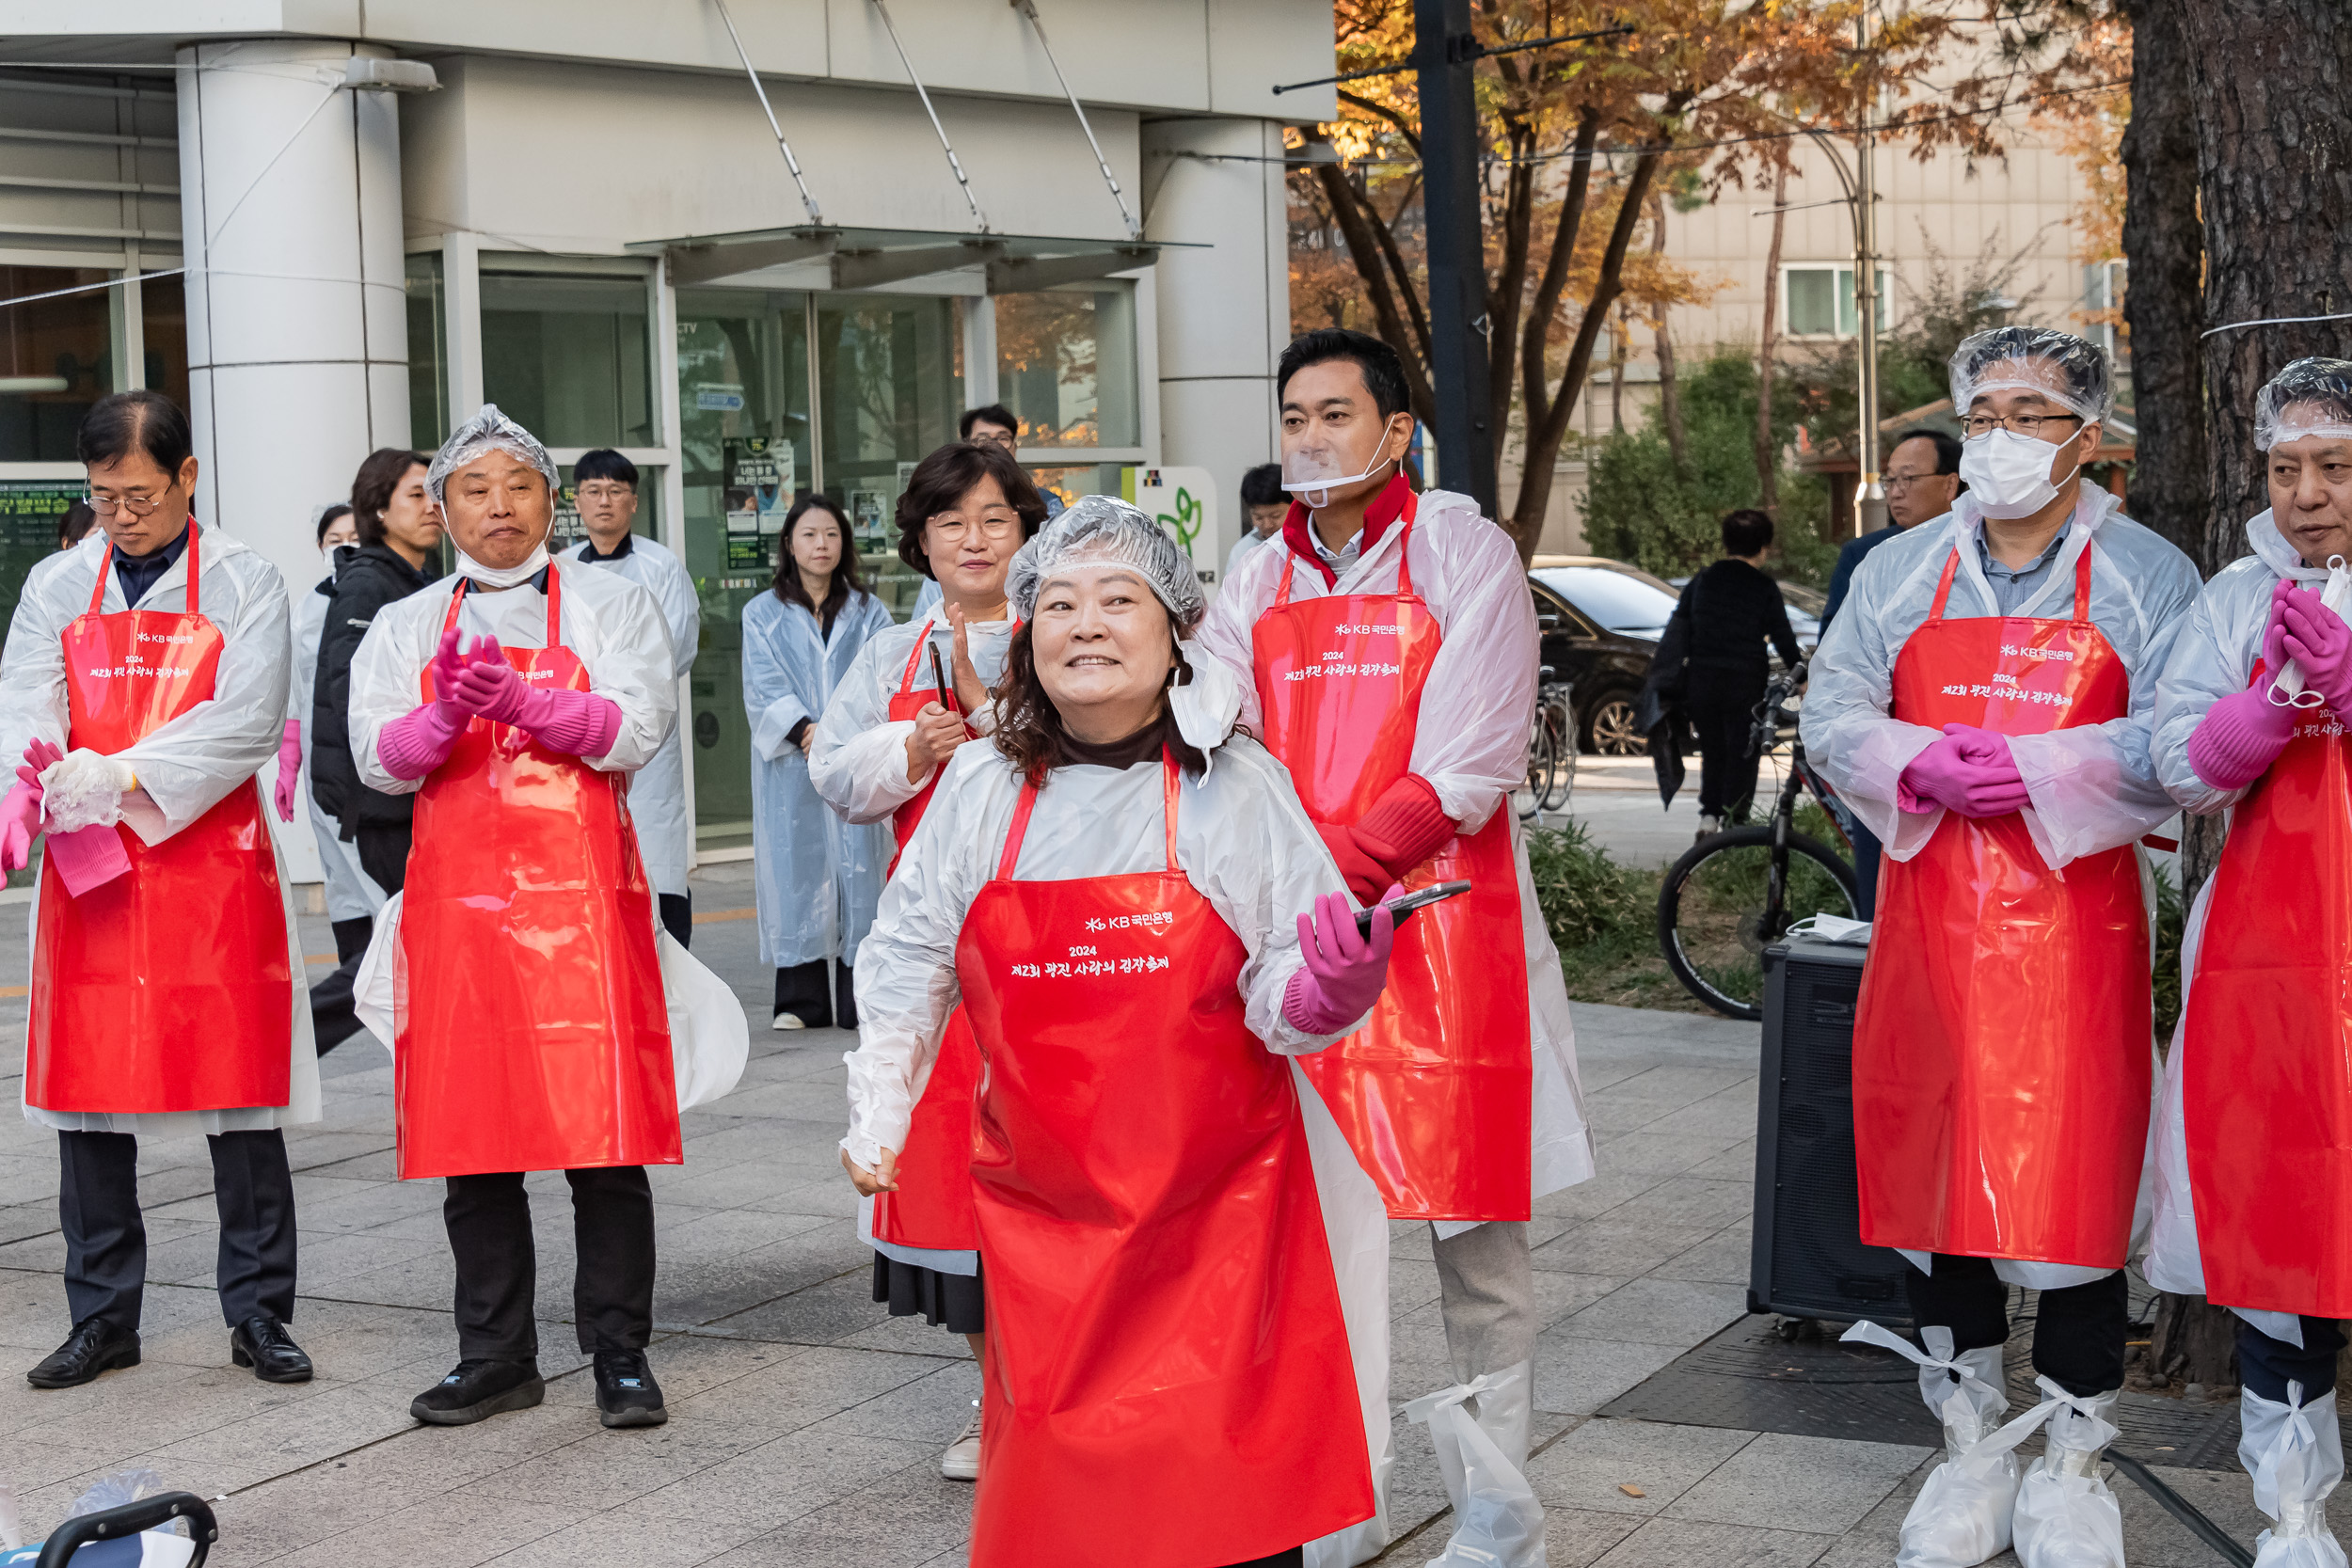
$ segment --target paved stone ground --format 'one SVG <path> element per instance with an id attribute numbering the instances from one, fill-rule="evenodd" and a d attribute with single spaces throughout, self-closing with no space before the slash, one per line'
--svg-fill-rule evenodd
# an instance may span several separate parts
<path id="1" fill-rule="evenodd" d="M 66 1333 L 49 1134 L 0 1115 L 0 1474 L 14 1482 L 38 1534 L 99 1474 L 134 1463 L 219 1500 L 219 1564 L 540 1568 L 960 1564 L 972 1495 L 935 1468 L 979 1384 L 959 1338 L 887 1318 L 869 1301 L 870 1254 L 853 1238 L 851 1192 L 835 1164 L 845 1035 L 771 1033 L 750 921 L 749 867 L 730 864 L 699 876 L 696 951 L 735 984 L 758 1026 L 743 1086 L 714 1108 L 689 1114 L 686 1165 L 655 1173 L 662 1247 L 654 1362 L 673 1412 L 666 1428 L 605 1433 L 564 1311 L 572 1251 L 560 1179 L 535 1178 L 547 1405 L 459 1430 L 416 1427 L 405 1406 L 454 1360 L 438 1184 L 392 1181 L 389 1063 L 364 1037 L 327 1057 L 327 1120 L 291 1135 L 303 1235 L 300 1338 L 321 1369 L 311 1385 L 274 1388 L 230 1368 L 211 1284 L 215 1230 L 204 1146 L 193 1140 L 141 1150 L 151 1255 L 144 1365 L 75 1391 L 36 1393 L 15 1377 Z M 1597 1180 L 1543 1201 L 1533 1228 L 1545 1327 L 1537 1358 L 1538 1444 L 1530 1477 L 1548 1507 L 1555 1568 L 1891 1563 L 1896 1527 L 1931 1456 L 1925 1449 L 1597 1418 L 1592 1414 L 1743 1311 L 1754 1110 L 1756 1030 L 1686 1015 L 1580 1006 L 1582 1069 L 1602 1145 Z M 1396 1402 L 1449 1383 L 1426 1227 L 1399 1226 L 1393 1274 Z M 1383 1560 L 1420 1565 L 1442 1550 L 1444 1494 L 1422 1430 L 1400 1422 L 1396 1514 L 1408 1535 Z M 2185 1532 L 2122 1486 L 2136 1564 L 2210 1561 Z M 2256 1528 L 2242 1477 L 2166 1472 L 2244 1541 Z M 23 983 L 24 910 L 0 906 L 0 980 Z M 0 1036 L 22 1030 L 22 995 L 0 997 Z M 332 948 L 324 921 L 305 921 L 310 953 Z"/>

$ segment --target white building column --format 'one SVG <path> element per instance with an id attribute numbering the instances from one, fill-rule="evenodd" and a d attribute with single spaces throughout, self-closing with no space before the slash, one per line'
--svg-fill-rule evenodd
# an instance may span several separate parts
<path id="1" fill-rule="evenodd" d="M 263 552 L 284 574 L 291 593 L 308 593 L 323 573 L 310 519 L 317 506 L 347 498 L 356 468 L 374 447 L 407 444 L 409 425 L 397 110 L 392 94 L 342 87 L 348 58 L 390 51 L 340 41 L 271 39 L 190 45 L 178 50 L 178 97 L 192 420 L 201 471 L 197 515 Z"/>
<path id="2" fill-rule="evenodd" d="M 1280 126 L 1260 119 L 1184 119 L 1150 122 L 1141 129 L 1143 184 L 1150 197 L 1148 238 L 1210 244 L 1211 249 L 1163 249 L 1155 269 L 1162 463 L 1206 467 L 1216 477 L 1220 537 L 1200 555 L 1220 564 L 1248 521 L 1238 499 L 1241 478 L 1248 467 L 1278 459 L 1279 448 L 1273 374 L 1277 358 L 1290 338 L 1288 239 Z"/>

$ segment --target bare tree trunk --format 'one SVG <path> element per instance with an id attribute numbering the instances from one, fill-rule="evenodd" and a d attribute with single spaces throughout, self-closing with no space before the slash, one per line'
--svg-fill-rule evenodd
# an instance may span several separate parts
<path id="1" fill-rule="evenodd" d="M 1672 458 L 1677 472 L 1688 467 L 1687 441 L 1676 377 L 1676 368 L 1669 325 L 1670 307 L 1660 306 L 1656 322 L 1655 343 L 1660 380 L 1661 413 Z M 1666 206 L 1662 194 L 1653 196 L 1654 255 L 1662 257 L 1666 249 Z"/>
<path id="2" fill-rule="evenodd" d="M 2127 0 L 2132 31 L 2134 101 L 2153 111 L 2132 116 L 2120 144 L 2127 188 L 2122 238 L 2130 271 L 2124 310 L 2130 340 L 2137 449 L 2129 485 L 2129 514 L 2198 558 L 2204 553 L 2212 495 L 2204 404 L 2204 366 L 2198 336 L 2203 326 L 2201 293 L 2204 237 L 2197 181 L 2198 133 L 2196 116 L 2172 111 L 2194 101 L 2188 46 L 2181 15 L 2194 0 Z M 2208 575 L 2219 562 L 2200 560 Z"/>
<path id="3" fill-rule="evenodd" d="M 2177 0 L 2194 87 L 2206 263 L 2204 310 L 2206 328 L 2271 318 L 2324 315 L 2352 309 L 2352 248 L 2343 242 L 2352 218 L 2352 112 L 2347 112 L 2343 85 L 2352 77 L 2352 39 L 2340 0 L 2239 0 L 2225 8 Z M 2252 442 L 2255 392 L 2267 377 L 2296 357 L 2352 354 L 2352 322 L 2331 321 L 2241 328 L 2203 339 L 2203 365 L 2212 420 L 2212 499 L 2200 562 L 2209 574 L 2246 551 L 2243 522 L 2267 505 L 2263 462 Z"/>
<path id="4" fill-rule="evenodd" d="M 1623 407 L 1627 363 L 1629 347 L 1629 331 L 1627 309 L 1621 306 L 1616 312 L 1616 320 L 1611 325 L 1611 406 L 1613 433 L 1622 435 L 1625 431 Z"/>
<path id="5" fill-rule="evenodd" d="M 1768 252 L 1757 375 L 1758 405 L 1754 455 L 1758 472 L 1761 508 L 1776 517 L 1778 451 L 1773 436 L 1772 407 L 1776 357 L 1778 279 L 1783 247 L 1788 171 L 1785 166 L 1775 172 L 1772 233 Z"/>

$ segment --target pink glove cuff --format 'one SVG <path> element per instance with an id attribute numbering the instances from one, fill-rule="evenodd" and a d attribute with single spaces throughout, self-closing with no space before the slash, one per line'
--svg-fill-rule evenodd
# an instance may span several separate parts
<path id="1" fill-rule="evenodd" d="M 1349 830 L 1359 847 L 1396 878 L 1429 858 L 1455 834 L 1455 825 L 1444 811 L 1434 787 L 1418 775 L 1407 773 L 1394 782 Z"/>
<path id="2" fill-rule="evenodd" d="M 377 736 L 377 755 L 386 770 L 397 779 L 411 780 L 422 778 L 444 761 L 468 720 L 461 712 L 453 721 L 445 711 L 446 704 L 426 703 L 385 725 Z"/>
<path id="3" fill-rule="evenodd" d="M 621 711 L 612 700 L 589 692 L 567 689 L 532 691 L 527 698 L 516 723 L 548 749 L 573 755 L 596 756 L 610 752 L 618 736 L 622 720 Z"/>
<path id="4" fill-rule="evenodd" d="M 1334 1033 L 1360 1015 L 1360 1011 L 1342 1013 L 1308 969 L 1302 968 L 1295 972 L 1287 985 L 1281 1011 L 1285 1021 L 1304 1034 L 1321 1036 Z"/>
<path id="5" fill-rule="evenodd" d="M 2187 758 L 2193 770 L 2209 787 L 2232 791 L 2249 785 L 2265 773 L 2292 736 L 2299 710 L 2270 704 L 2262 689 L 2249 689 L 2233 694 L 2215 704 L 2188 738 Z"/>

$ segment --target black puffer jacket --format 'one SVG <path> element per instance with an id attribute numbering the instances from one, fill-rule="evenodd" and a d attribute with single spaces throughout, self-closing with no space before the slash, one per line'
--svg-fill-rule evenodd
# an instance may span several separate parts
<path id="1" fill-rule="evenodd" d="M 412 819 L 414 795 L 387 795 L 361 784 L 351 750 L 348 713 L 352 660 L 376 611 L 422 589 L 438 576 L 433 562 L 421 571 L 386 545 L 337 550 L 337 570 L 319 650 L 311 721 L 313 793 L 323 810 L 340 823 L 340 837 L 350 841 L 359 826 L 403 826 Z"/>

